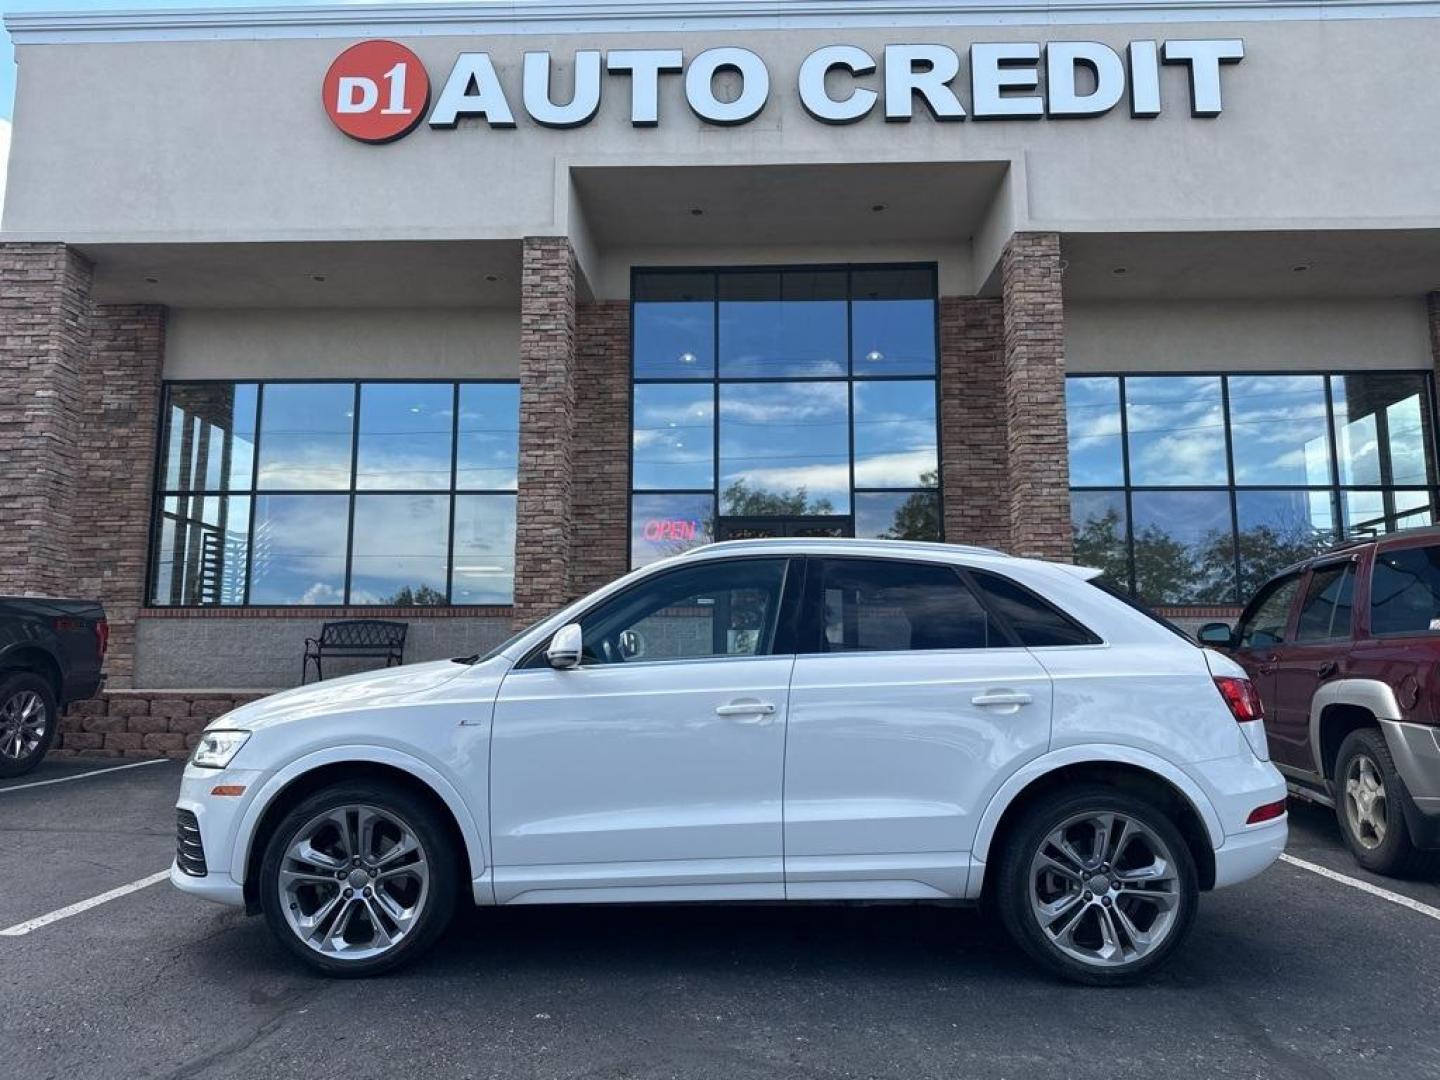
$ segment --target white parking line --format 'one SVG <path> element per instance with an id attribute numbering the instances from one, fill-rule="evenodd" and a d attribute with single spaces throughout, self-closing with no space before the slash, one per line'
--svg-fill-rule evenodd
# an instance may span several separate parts
<path id="1" fill-rule="evenodd" d="M 1320 865 L 1283 853 L 1279 857 L 1281 861 L 1316 874 L 1322 877 L 1375 896 L 1409 909 L 1436 920 L 1440 920 L 1440 909 L 1395 892 L 1385 889 L 1355 878 L 1344 875 Z"/>
<path id="2" fill-rule="evenodd" d="M 1 930 L 0 936 L 16 937 L 25 935 L 52 923 L 65 919 L 110 901 L 138 891 L 168 879 L 170 873 L 168 868 L 139 880 L 67 906 L 38 917 Z"/>
<path id="3" fill-rule="evenodd" d="M 8 792 L 58 784 L 112 772 L 132 769 L 164 763 L 170 759 L 160 758 L 116 766 L 92 770 L 63 777 L 20 784 L 8 787 L 0 788 L 0 795 Z"/>

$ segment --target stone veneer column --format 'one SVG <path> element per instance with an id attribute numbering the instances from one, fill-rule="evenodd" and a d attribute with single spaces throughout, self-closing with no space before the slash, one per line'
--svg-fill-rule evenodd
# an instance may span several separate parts
<path id="1" fill-rule="evenodd" d="M 110 646 L 106 667 L 109 688 L 127 688 L 133 685 L 136 617 L 143 604 L 151 521 L 152 480 L 162 380 L 166 309 L 156 305 L 106 305 L 93 307 L 90 323 L 91 346 L 87 363 L 78 448 L 80 470 L 71 541 L 74 592 L 80 595 L 97 595 L 104 601 L 111 629 Z"/>
<path id="2" fill-rule="evenodd" d="M 571 555 L 575 548 L 573 503 L 574 483 L 576 383 L 576 262 L 567 237 L 526 237 L 523 243 L 521 297 L 519 457 L 514 612 L 516 626 L 523 626 L 557 609 L 571 597 Z"/>
<path id="3" fill-rule="evenodd" d="M 1009 548 L 1010 544 L 1006 402 L 1002 302 L 996 299 L 948 297 L 940 299 L 940 428 L 944 534 L 947 542 Z"/>
<path id="4" fill-rule="evenodd" d="M 630 304 L 623 300 L 580 305 L 577 314 L 575 442 L 574 541 L 572 552 L 570 586 L 580 596 L 624 574 L 629 569 L 628 502 L 630 439 Z"/>
<path id="5" fill-rule="evenodd" d="M 1019 555 L 1073 561 L 1073 538 L 1069 504 L 1064 372 L 1064 325 L 1059 234 L 1052 233 L 1016 233 L 1002 256 L 1003 340 L 1008 463 L 1010 550 Z"/>
<path id="6" fill-rule="evenodd" d="M 4 523 L 0 530 L 0 593 L 61 595 L 74 592 L 70 577 L 71 513 L 78 464 L 77 437 L 81 427 L 83 377 L 89 338 L 88 316 L 91 268 L 88 262 L 63 244 L 0 244 L 0 504 L 4 509 Z"/>
<path id="7" fill-rule="evenodd" d="M 0 500 L 8 514 L 0 533 L 0 592 L 59 595 L 99 599 L 105 606 L 112 632 L 106 670 L 109 687 L 129 687 L 133 675 L 135 618 L 143 599 L 150 517 L 150 499 L 163 355 L 165 311 L 157 306 L 93 306 L 90 298 L 91 266 L 63 244 L 0 244 Z"/>

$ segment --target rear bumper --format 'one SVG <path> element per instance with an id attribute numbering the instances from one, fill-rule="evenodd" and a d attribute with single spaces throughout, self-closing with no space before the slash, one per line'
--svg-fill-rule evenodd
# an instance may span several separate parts
<path id="1" fill-rule="evenodd" d="M 1215 850 L 1216 888 L 1237 884 L 1256 876 L 1271 865 L 1284 850 L 1288 836 L 1288 819 L 1283 817 L 1275 821 L 1252 827 L 1247 833 L 1228 836 L 1223 844 Z"/>

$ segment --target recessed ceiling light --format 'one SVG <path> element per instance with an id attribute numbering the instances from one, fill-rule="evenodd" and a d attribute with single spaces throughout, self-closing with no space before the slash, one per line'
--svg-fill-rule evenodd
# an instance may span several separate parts
<path id="1" fill-rule="evenodd" d="M 1120 266 L 1112 269 L 1112 274 L 1118 276 L 1122 276 L 1128 273 L 1128 267 Z"/>

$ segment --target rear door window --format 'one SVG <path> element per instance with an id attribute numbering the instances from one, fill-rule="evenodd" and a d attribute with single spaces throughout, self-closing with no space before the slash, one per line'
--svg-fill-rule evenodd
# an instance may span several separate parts
<path id="1" fill-rule="evenodd" d="M 1440 631 L 1440 546 L 1377 550 L 1372 575 L 1370 605 L 1370 630 L 1374 635 L 1414 634 Z"/>
<path id="2" fill-rule="evenodd" d="M 952 567 L 941 564 L 869 559 L 822 559 L 811 562 L 811 575 L 818 573 L 818 594 L 822 608 L 818 652 L 882 652 L 988 648 L 1012 644 Z"/>
<path id="3" fill-rule="evenodd" d="M 1297 573 L 1277 580 L 1264 587 L 1243 616 L 1237 629 L 1236 638 L 1238 647 L 1243 649 L 1264 648 L 1284 643 L 1289 614 L 1299 588 L 1301 575 Z"/>
<path id="4" fill-rule="evenodd" d="M 1354 564 L 1348 560 L 1342 563 L 1326 565 L 1313 569 L 1299 612 L 1295 638 L 1297 643 L 1313 643 L 1345 638 L 1350 635 L 1353 610 Z"/>

